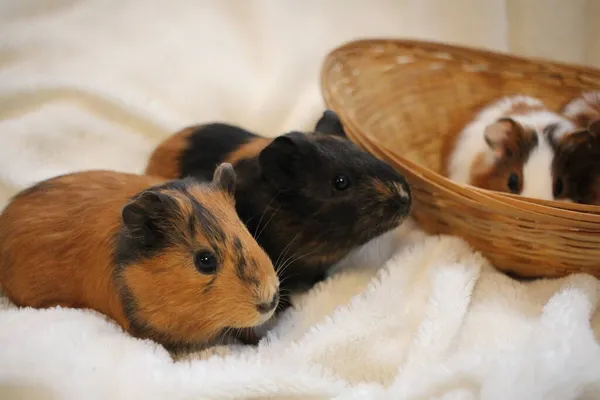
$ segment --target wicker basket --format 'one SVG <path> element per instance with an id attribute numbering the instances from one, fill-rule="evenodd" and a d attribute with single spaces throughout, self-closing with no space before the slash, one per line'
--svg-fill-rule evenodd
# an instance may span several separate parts
<path id="1" fill-rule="evenodd" d="M 600 86 L 600 71 L 589 68 L 528 59 L 475 49 L 421 41 L 383 39 L 354 41 L 335 49 L 327 56 L 322 69 L 322 90 L 327 106 L 339 114 L 352 141 L 391 164 L 405 174 L 411 185 L 414 196 L 413 216 L 429 234 L 451 233 L 462 237 L 500 269 L 524 277 L 554 277 L 576 272 L 586 272 L 600 277 L 600 207 L 532 199 L 455 184 L 442 175 L 442 155 L 446 135 L 461 129 L 473 116 L 474 110 L 501 96 L 520 93 L 537 97 L 556 110 L 584 90 L 598 90 Z"/>

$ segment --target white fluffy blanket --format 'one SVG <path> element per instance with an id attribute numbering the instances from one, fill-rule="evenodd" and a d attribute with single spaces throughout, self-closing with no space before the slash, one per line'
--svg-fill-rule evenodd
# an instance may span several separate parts
<path id="1" fill-rule="evenodd" d="M 590 276 L 576 275 L 559 280 L 518 283 L 497 272 L 456 237 L 426 237 L 410 223 L 355 253 L 339 266 L 339 272 L 301 298 L 257 348 L 238 347 L 218 348 L 174 362 L 160 346 L 127 336 L 111 322 L 93 312 L 64 309 L 34 310 L 16 308 L 4 299 L 0 309 L 0 399 L 218 399 L 222 398 L 347 399 L 600 399 L 599 282 Z M 318 73 L 322 56 L 333 47 L 354 37 L 413 35 L 505 49 L 506 43 L 499 23 L 500 1 L 451 2 L 430 0 L 417 2 L 357 0 L 349 10 L 345 1 L 212 1 L 20 0 L 0 3 L 0 207 L 17 191 L 38 180 L 69 171 L 92 168 L 141 171 L 151 148 L 170 132 L 186 124 L 218 119 L 240 124 L 268 135 L 311 127 L 323 107 L 319 94 Z M 446 15 L 456 15 L 457 4 L 469 4 L 457 27 L 449 26 Z"/>

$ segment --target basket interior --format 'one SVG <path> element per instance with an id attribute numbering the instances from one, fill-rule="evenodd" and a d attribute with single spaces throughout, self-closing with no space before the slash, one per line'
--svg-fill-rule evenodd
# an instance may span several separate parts
<path id="1" fill-rule="evenodd" d="M 569 100 L 583 91 L 600 89 L 600 77 L 596 71 L 584 68 L 580 69 L 542 61 L 528 60 L 501 54 L 434 43 L 411 41 L 365 40 L 336 50 L 328 57 L 324 70 L 328 87 L 325 96 L 342 105 L 348 117 L 360 122 L 361 132 L 376 139 L 379 143 L 422 167 L 443 175 L 442 157 L 446 152 L 447 136 L 455 134 L 472 118 L 477 109 L 504 95 L 525 94 L 539 98 L 551 109 L 557 111 Z"/>

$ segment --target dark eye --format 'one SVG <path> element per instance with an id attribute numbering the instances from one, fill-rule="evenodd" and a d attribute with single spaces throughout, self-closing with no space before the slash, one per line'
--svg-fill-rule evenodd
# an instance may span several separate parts
<path id="1" fill-rule="evenodd" d="M 342 191 L 346 189 L 350 186 L 350 181 L 348 177 L 344 175 L 338 175 L 333 179 L 332 183 L 334 188 L 339 191 Z"/>
<path id="2" fill-rule="evenodd" d="M 507 183 L 507 185 L 509 189 L 512 193 L 517 194 L 519 193 L 519 178 L 516 173 L 511 173 L 508 178 Z"/>
<path id="3" fill-rule="evenodd" d="M 564 189 L 564 186 L 562 178 L 557 178 L 554 183 L 553 191 L 553 195 L 555 198 L 559 197 L 562 193 Z"/>
<path id="4" fill-rule="evenodd" d="M 215 256 L 211 253 L 207 251 L 200 251 L 195 254 L 194 258 L 195 266 L 198 270 L 200 272 L 204 274 L 212 274 L 216 272 L 217 266 L 217 261 Z"/>

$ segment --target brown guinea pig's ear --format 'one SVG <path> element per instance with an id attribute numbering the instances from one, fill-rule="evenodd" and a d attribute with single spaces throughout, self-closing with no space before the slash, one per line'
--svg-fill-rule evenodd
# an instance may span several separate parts
<path id="1" fill-rule="evenodd" d="M 236 185 L 236 175 L 235 171 L 233 167 L 230 163 L 223 163 L 218 166 L 214 172 L 212 181 L 215 185 L 228 194 L 234 197 Z"/>
<path id="2" fill-rule="evenodd" d="M 522 126 L 511 118 L 502 118 L 487 126 L 484 131 L 484 138 L 487 144 L 498 157 L 511 157 L 519 144 L 522 140 L 524 135 L 524 130 Z"/>
<path id="3" fill-rule="evenodd" d="M 330 110 L 325 110 L 323 114 L 316 124 L 315 127 L 315 132 L 317 133 L 328 134 L 345 138 L 347 138 L 346 133 L 339 117 L 334 111 Z"/>
<path id="4" fill-rule="evenodd" d="M 299 171 L 297 165 L 299 159 L 309 144 L 307 137 L 303 133 L 297 132 L 293 132 L 280 136 L 274 139 L 268 146 L 263 149 L 259 155 L 259 162 L 263 176 L 269 181 L 277 187 L 281 189 L 289 189 L 297 184 Z"/>
<path id="5" fill-rule="evenodd" d="M 169 207 L 174 206 L 174 202 L 169 196 L 154 190 L 148 190 L 141 193 L 124 206 L 122 210 L 122 220 L 134 237 L 144 240 L 149 245 L 155 238 L 161 225 L 160 220 L 166 217 Z"/>

